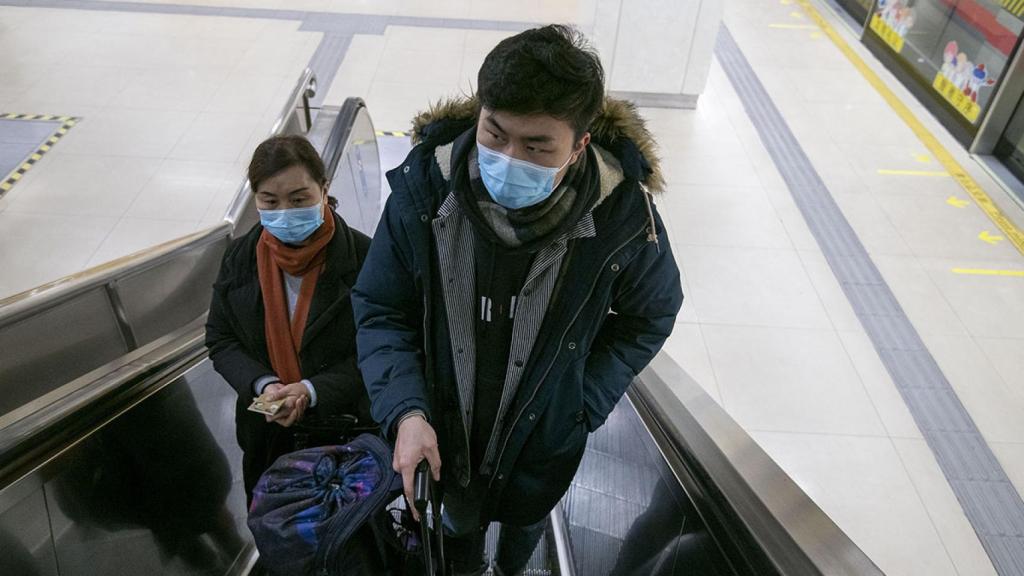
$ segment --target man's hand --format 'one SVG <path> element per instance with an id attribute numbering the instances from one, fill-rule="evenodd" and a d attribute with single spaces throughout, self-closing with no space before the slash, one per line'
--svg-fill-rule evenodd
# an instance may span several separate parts
<path id="1" fill-rule="evenodd" d="M 419 462 L 425 458 L 429 463 L 434 480 L 439 482 L 441 464 L 435 432 L 428 422 L 420 415 L 412 415 L 401 421 L 399 425 L 393 460 L 393 469 L 402 475 L 405 496 L 415 519 L 419 522 L 419 515 L 413 504 L 414 500 L 414 478 L 415 470 Z"/>
<path id="2" fill-rule="evenodd" d="M 309 405 L 310 400 L 308 390 L 302 382 L 298 382 L 286 385 L 278 383 L 271 384 L 264 388 L 264 394 L 272 402 L 283 398 L 284 402 L 278 412 L 273 416 L 266 416 L 267 423 L 274 422 L 284 427 L 289 427 L 302 418 L 305 410 Z"/>

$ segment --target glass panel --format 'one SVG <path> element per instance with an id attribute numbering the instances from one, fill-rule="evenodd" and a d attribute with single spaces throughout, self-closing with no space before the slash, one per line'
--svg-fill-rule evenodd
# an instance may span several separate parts
<path id="1" fill-rule="evenodd" d="M 862 23 L 866 21 L 868 15 L 871 11 L 874 4 L 874 0 L 837 0 L 838 5 L 842 7 L 857 23 Z"/>
<path id="2" fill-rule="evenodd" d="M 1020 18 L 1024 11 L 1024 0 L 878 0 L 868 25 L 868 34 L 872 34 L 898 56 L 906 68 L 923 85 L 928 87 L 928 96 L 939 102 L 955 115 L 975 128 L 980 123 L 998 82 L 1015 47 L 1018 37 L 1024 26 Z"/>
<path id="3" fill-rule="evenodd" d="M 1019 179 L 1024 181 L 1024 100 L 1017 107 L 1004 133 L 1000 138 L 995 150 L 995 155 L 1001 158 L 1005 166 Z M 1024 202 L 1024 195 L 1018 190 L 1013 190 Z"/>

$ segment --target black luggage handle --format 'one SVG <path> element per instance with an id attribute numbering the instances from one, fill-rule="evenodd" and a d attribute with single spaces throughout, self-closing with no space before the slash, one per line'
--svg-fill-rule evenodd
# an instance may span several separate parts
<path id="1" fill-rule="evenodd" d="M 446 576 L 447 570 L 444 551 L 443 536 L 443 529 L 441 517 L 441 497 L 439 487 L 433 482 L 428 462 L 424 458 L 417 466 L 414 477 L 413 504 L 420 516 L 420 528 L 424 565 L 428 571 L 433 570 L 433 541 L 436 540 L 437 552 L 437 575 Z M 431 526 L 427 525 L 427 504 L 432 503 L 432 511 Z"/>

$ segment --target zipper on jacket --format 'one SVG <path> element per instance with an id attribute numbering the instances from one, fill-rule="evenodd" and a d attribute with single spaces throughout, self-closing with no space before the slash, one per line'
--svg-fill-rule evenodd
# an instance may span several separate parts
<path id="1" fill-rule="evenodd" d="M 528 407 L 533 401 L 541 385 L 549 374 L 561 351 L 565 336 L 575 322 L 593 293 L 601 274 L 599 274 L 591 285 L 582 305 L 577 309 L 572 319 L 560 337 L 556 354 L 549 364 L 538 384 L 534 389 L 531 395 L 512 423 L 509 434 L 507 435 L 497 456 L 493 462 L 492 471 L 499 469 L 501 460 L 508 443 L 516 426 Z M 603 269 L 612 258 L 644 231 L 643 226 L 641 229 L 632 235 L 612 252 L 603 262 L 601 268 Z M 497 476 L 492 475 L 489 484 L 490 488 Z"/>

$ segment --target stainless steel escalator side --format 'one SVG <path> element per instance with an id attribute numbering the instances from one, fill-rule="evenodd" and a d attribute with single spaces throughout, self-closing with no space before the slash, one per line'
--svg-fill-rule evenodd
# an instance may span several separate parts
<path id="1" fill-rule="evenodd" d="M 863 576 L 883 574 L 867 556 L 697 383 L 665 353 L 660 353 L 635 381 L 627 396 L 656 443 L 670 469 L 685 490 L 714 540 L 741 574 L 758 574 Z"/>
<path id="2" fill-rule="evenodd" d="M 211 228 L 72 275 L 0 301 L 0 416 L 5 414 L 191 321 L 205 313 L 209 298 L 208 291 L 216 275 L 221 255 L 236 231 L 250 226 L 256 214 L 247 185 L 242 185 L 236 195 L 224 222 Z M 308 68 L 302 74 L 274 126 L 273 134 L 305 133 L 309 128 L 303 103 L 316 81 Z"/>

